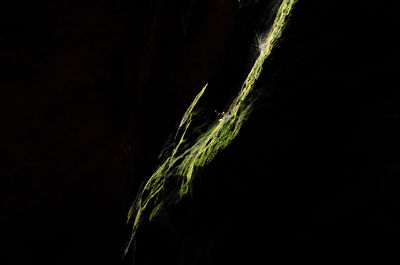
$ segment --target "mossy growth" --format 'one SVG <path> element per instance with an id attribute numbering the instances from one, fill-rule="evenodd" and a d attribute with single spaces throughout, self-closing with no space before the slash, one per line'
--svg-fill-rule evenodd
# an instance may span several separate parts
<path id="1" fill-rule="evenodd" d="M 210 124 L 206 130 L 191 143 L 184 143 L 194 116 L 196 106 L 208 86 L 206 84 L 189 106 L 182 119 L 175 135 L 175 142 L 174 147 L 170 154 L 152 175 L 141 189 L 138 194 L 128 213 L 127 223 L 133 222 L 131 236 L 126 246 L 124 254 L 126 254 L 143 218 L 152 220 L 166 204 L 172 204 L 178 202 L 181 198 L 189 193 L 196 173 L 196 169 L 204 166 L 211 162 L 219 152 L 228 146 L 238 134 L 241 128 L 251 112 L 253 104 L 251 96 L 257 81 L 262 71 L 263 65 L 281 36 L 289 16 L 297 0 L 283 0 L 272 25 L 267 34 L 263 35 L 258 46 L 260 50 L 259 56 L 255 61 L 253 67 L 245 80 L 237 97 L 233 100 L 228 109 L 220 118 Z"/>

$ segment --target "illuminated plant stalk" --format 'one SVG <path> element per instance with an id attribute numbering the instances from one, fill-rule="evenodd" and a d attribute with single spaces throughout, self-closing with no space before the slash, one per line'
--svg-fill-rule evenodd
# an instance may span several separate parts
<path id="1" fill-rule="evenodd" d="M 210 126 L 206 132 L 199 136 L 192 146 L 186 147 L 182 147 L 188 129 L 192 121 L 193 115 L 193 110 L 206 89 L 207 85 L 203 88 L 193 101 L 182 118 L 175 137 L 176 144 L 169 157 L 164 161 L 140 190 L 135 200 L 128 213 L 128 223 L 134 218 L 131 236 L 125 249 L 124 255 L 128 252 L 131 243 L 136 234 L 138 228 L 143 217 L 147 214 L 150 220 L 157 214 L 167 200 L 179 201 L 185 195 L 189 192 L 195 173 L 196 168 L 201 167 L 212 161 L 218 152 L 228 146 L 237 135 L 248 116 L 252 108 L 251 100 L 249 103 L 249 95 L 253 91 L 255 84 L 261 73 L 263 64 L 270 54 L 276 43 L 281 36 L 288 17 L 292 10 L 297 0 L 283 0 L 277 13 L 270 31 L 259 45 L 260 53 L 247 77 L 244 82 L 238 95 L 233 101 L 229 107 L 226 113 L 223 113 L 221 118 Z M 165 184 L 172 179 L 181 186 L 165 195 Z"/>

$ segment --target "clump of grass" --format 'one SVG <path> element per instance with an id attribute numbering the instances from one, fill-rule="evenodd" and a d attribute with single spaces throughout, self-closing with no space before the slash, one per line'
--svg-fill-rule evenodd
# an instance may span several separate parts
<path id="1" fill-rule="evenodd" d="M 127 223 L 133 221 L 132 232 L 124 253 L 127 253 L 139 226 L 144 217 L 152 219 L 156 216 L 165 204 L 176 203 L 191 190 L 191 186 L 197 169 L 211 162 L 218 153 L 229 145 L 239 132 L 242 126 L 250 114 L 252 109 L 253 101 L 250 96 L 261 73 L 263 64 L 271 53 L 273 48 L 281 36 L 288 17 L 293 7 L 297 0 L 282 0 L 282 2 L 269 33 L 261 37 L 259 47 L 260 53 L 247 77 L 244 82 L 238 95 L 232 102 L 226 112 L 222 117 L 211 124 L 207 130 L 203 133 L 190 145 L 182 146 L 185 140 L 194 115 L 194 110 L 197 104 L 207 87 L 206 84 L 195 98 L 183 116 L 176 133 L 175 138 L 176 143 L 171 153 L 158 168 L 140 190 L 128 213 Z M 173 188 L 166 189 L 167 186 Z"/>

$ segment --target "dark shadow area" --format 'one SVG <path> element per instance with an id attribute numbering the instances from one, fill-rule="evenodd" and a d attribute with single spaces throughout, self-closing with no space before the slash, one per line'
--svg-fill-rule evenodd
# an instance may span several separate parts
<path id="1" fill-rule="evenodd" d="M 101 1 L 74 1 L 6 2 L 0 10 L 0 122 L 0 169 L 2 257 L 0 264 L 29 264 L 35 262 L 57 264 L 132 264 L 132 253 L 122 262 L 121 257 L 130 229 L 125 224 L 126 213 L 141 183 L 149 177 L 159 162 L 157 156 L 178 124 L 182 115 L 193 98 L 206 83 L 210 84 L 202 102 L 209 113 L 222 111 L 234 97 L 257 55 L 253 37 L 269 23 L 275 1 L 250 1 L 238 12 L 236 1 L 195 0 L 170 2 L 162 0 L 140 1 Z M 263 95 L 257 103 L 253 114 L 231 146 L 217 156 L 214 162 L 202 170 L 196 180 L 192 196 L 167 209 L 152 223 L 143 223 L 137 238 L 135 264 L 256 264 L 281 259 L 313 259 L 316 250 L 335 250 L 336 256 L 342 253 L 337 247 L 393 241 L 399 237 L 399 174 L 400 96 L 397 83 L 398 45 L 397 37 L 399 4 L 386 1 L 299 1 L 283 38 L 266 65 L 257 88 Z"/>

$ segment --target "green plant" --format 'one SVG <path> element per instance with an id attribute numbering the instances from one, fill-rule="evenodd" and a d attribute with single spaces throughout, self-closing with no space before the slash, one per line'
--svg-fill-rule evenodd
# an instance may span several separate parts
<path id="1" fill-rule="evenodd" d="M 144 217 L 151 219 L 154 218 L 166 203 L 175 203 L 178 201 L 190 191 L 197 168 L 202 167 L 211 162 L 218 153 L 220 151 L 227 147 L 237 135 L 251 112 L 253 103 L 251 96 L 257 81 L 261 73 L 264 62 L 268 58 L 277 42 L 281 36 L 289 16 L 297 0 L 282 0 L 281 4 L 271 28 L 267 34 L 262 35 L 259 38 L 258 46 L 260 53 L 247 77 L 244 82 L 238 95 L 232 102 L 226 112 L 222 115 L 220 119 L 212 123 L 206 131 L 202 134 L 191 144 L 183 145 L 194 116 L 194 110 L 199 100 L 205 92 L 207 86 L 206 84 L 193 101 L 183 116 L 175 136 L 175 146 L 169 155 L 153 174 L 139 192 L 136 199 L 133 204 L 128 213 L 128 223 L 132 221 L 132 231 L 130 239 L 125 249 L 126 254 L 140 224 Z M 166 183 L 173 183 L 175 188 L 167 190 Z"/>

